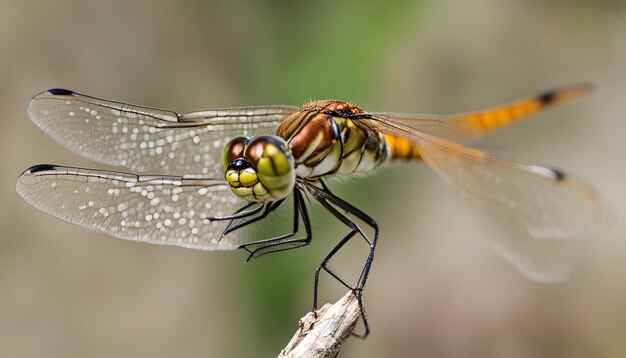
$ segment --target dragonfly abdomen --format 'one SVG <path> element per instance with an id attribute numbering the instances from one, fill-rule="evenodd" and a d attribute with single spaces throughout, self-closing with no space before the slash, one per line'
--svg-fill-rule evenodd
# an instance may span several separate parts
<path id="1" fill-rule="evenodd" d="M 421 160 L 421 156 L 418 147 L 408 140 L 397 137 L 388 134 L 384 134 L 384 138 L 388 146 L 391 159 L 417 160 Z"/>

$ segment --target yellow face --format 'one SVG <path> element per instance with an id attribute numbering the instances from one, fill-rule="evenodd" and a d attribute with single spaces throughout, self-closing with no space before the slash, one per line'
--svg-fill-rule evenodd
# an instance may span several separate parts
<path id="1" fill-rule="evenodd" d="M 249 137 L 237 137 L 227 144 L 223 154 L 223 163 L 225 171 L 225 177 L 235 195 L 250 201 L 259 202 L 269 202 L 282 199 L 290 194 L 295 184 L 295 176 L 294 161 L 283 138 L 272 136 L 260 136 L 253 139 Z"/>

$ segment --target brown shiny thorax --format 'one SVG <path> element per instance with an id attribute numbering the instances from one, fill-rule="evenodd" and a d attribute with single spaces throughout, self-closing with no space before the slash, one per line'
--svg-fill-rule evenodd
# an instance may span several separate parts
<path id="1" fill-rule="evenodd" d="M 320 100 L 305 104 L 301 109 L 284 120 L 277 128 L 276 135 L 282 137 L 287 142 L 296 163 L 298 175 L 302 177 L 318 177 L 331 174 L 370 170 L 382 163 L 387 158 L 387 149 L 385 141 L 378 132 L 358 124 L 359 119 L 367 116 L 366 112 L 357 107 L 345 102 L 330 100 Z"/>

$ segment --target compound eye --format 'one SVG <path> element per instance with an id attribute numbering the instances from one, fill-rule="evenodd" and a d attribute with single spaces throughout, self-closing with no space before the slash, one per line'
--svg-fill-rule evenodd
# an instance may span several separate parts
<path id="1" fill-rule="evenodd" d="M 245 149 L 251 141 L 251 137 L 241 136 L 233 139 L 227 144 L 223 152 L 222 158 L 224 170 L 227 170 L 228 167 L 235 159 L 243 157 Z"/>
<path id="2" fill-rule="evenodd" d="M 293 170 L 293 163 L 285 141 L 281 138 L 273 136 L 260 136 L 253 139 L 247 146 L 244 152 L 244 157 L 249 160 L 252 165 L 263 175 L 271 177 L 276 177 L 285 175 Z"/>
<path id="3" fill-rule="evenodd" d="M 249 160 L 253 167 L 255 167 L 260 181 L 267 189 L 271 196 L 277 199 L 286 197 L 291 191 L 295 183 L 295 170 L 292 156 L 288 149 L 286 142 L 281 137 L 271 136 L 260 136 L 253 139 L 247 146 L 244 152 L 244 157 Z"/>

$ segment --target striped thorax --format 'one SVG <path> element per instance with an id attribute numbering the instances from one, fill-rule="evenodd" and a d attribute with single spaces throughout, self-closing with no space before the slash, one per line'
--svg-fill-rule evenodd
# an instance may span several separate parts
<path id="1" fill-rule="evenodd" d="M 345 102 L 326 100 L 311 102 L 303 106 L 301 110 L 286 118 L 277 128 L 276 134 L 286 140 L 293 156 L 296 167 L 296 173 L 299 177 L 315 179 L 327 175 L 369 171 L 377 167 L 388 158 L 388 149 L 384 136 L 377 131 L 356 122 L 367 114 L 362 110 Z"/>

